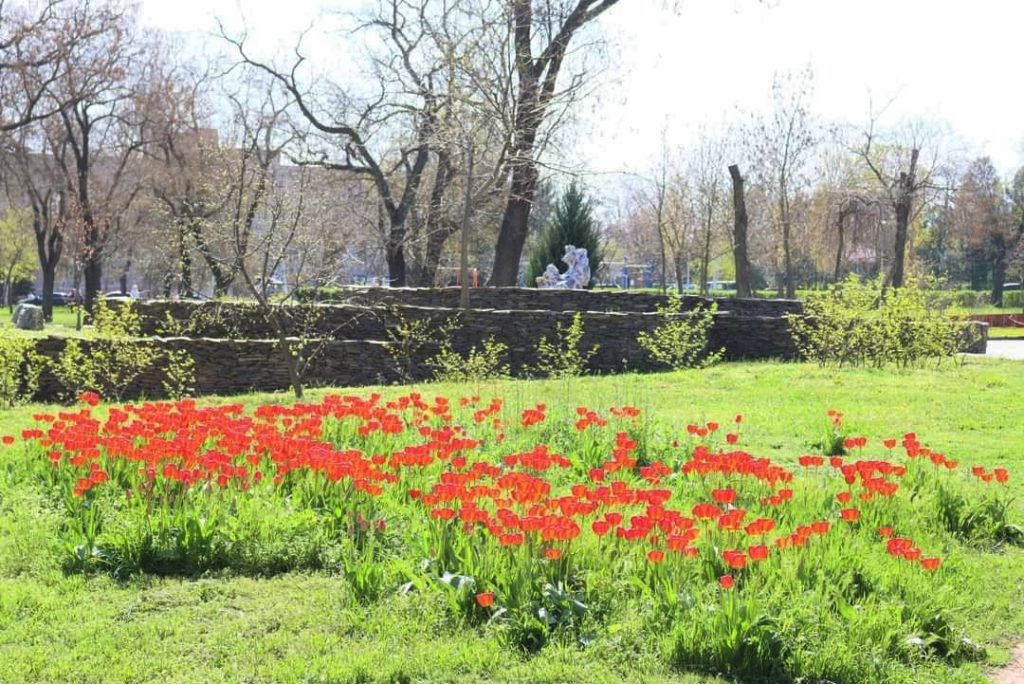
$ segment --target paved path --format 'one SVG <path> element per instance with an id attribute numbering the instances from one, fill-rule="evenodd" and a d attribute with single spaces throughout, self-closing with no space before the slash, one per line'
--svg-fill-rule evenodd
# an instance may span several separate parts
<path id="1" fill-rule="evenodd" d="M 1017 645 L 1011 654 L 1011 662 L 1005 667 L 994 673 L 992 680 L 994 684 L 1024 684 L 1024 643 Z"/>
<path id="2" fill-rule="evenodd" d="M 1018 340 L 993 340 L 989 339 L 987 345 L 986 356 L 1013 359 L 1020 360 L 1024 360 L 1024 339 Z"/>

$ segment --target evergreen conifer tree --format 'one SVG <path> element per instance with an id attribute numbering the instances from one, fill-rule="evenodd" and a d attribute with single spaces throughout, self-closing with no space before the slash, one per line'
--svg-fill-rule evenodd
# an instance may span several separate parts
<path id="1" fill-rule="evenodd" d="M 593 281 L 602 260 L 602 250 L 590 203 L 574 181 L 562 196 L 556 205 L 551 221 L 531 255 L 526 271 L 525 283 L 529 287 L 535 287 L 537 277 L 543 274 L 547 264 L 554 264 L 563 274 L 568 267 L 561 260 L 565 253 L 565 245 L 586 248 Z"/>

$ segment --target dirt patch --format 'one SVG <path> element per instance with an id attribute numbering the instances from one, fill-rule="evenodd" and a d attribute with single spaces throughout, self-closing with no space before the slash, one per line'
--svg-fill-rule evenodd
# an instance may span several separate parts
<path id="1" fill-rule="evenodd" d="M 992 680 L 994 684 L 1024 684 L 1024 643 L 1017 645 L 1012 651 L 1009 664 L 993 673 Z"/>

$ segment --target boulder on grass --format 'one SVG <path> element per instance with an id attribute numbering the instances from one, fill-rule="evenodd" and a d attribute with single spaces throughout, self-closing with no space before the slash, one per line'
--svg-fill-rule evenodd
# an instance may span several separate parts
<path id="1" fill-rule="evenodd" d="M 44 326 L 44 319 L 42 307 L 30 304 L 20 304 L 16 307 L 12 320 L 16 328 L 24 330 L 43 330 Z"/>

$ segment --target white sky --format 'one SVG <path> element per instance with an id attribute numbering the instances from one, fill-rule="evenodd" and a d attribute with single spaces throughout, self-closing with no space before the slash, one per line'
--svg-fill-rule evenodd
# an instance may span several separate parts
<path id="1" fill-rule="evenodd" d="M 593 171 L 646 171 L 659 156 L 663 134 L 670 144 L 684 144 L 698 128 L 745 119 L 741 113 L 767 107 L 774 73 L 813 67 L 815 90 L 812 109 L 820 118 L 857 123 L 867 119 L 869 95 L 877 104 L 896 98 L 881 123 L 894 126 L 906 117 L 919 117 L 948 124 L 963 138 L 969 154 L 988 154 L 1006 174 L 1024 163 L 1024 90 L 1021 85 L 1020 30 L 1024 23 L 1024 0 L 768 0 L 622 0 L 601 19 L 615 65 L 602 76 L 600 94 L 584 106 L 582 144 L 576 151 Z M 236 24 L 242 15 L 256 40 L 265 45 L 291 46 L 297 33 L 309 26 L 321 8 L 354 9 L 360 0 L 141 0 L 142 20 L 145 25 L 177 31 L 212 32 L 216 15 Z"/>

